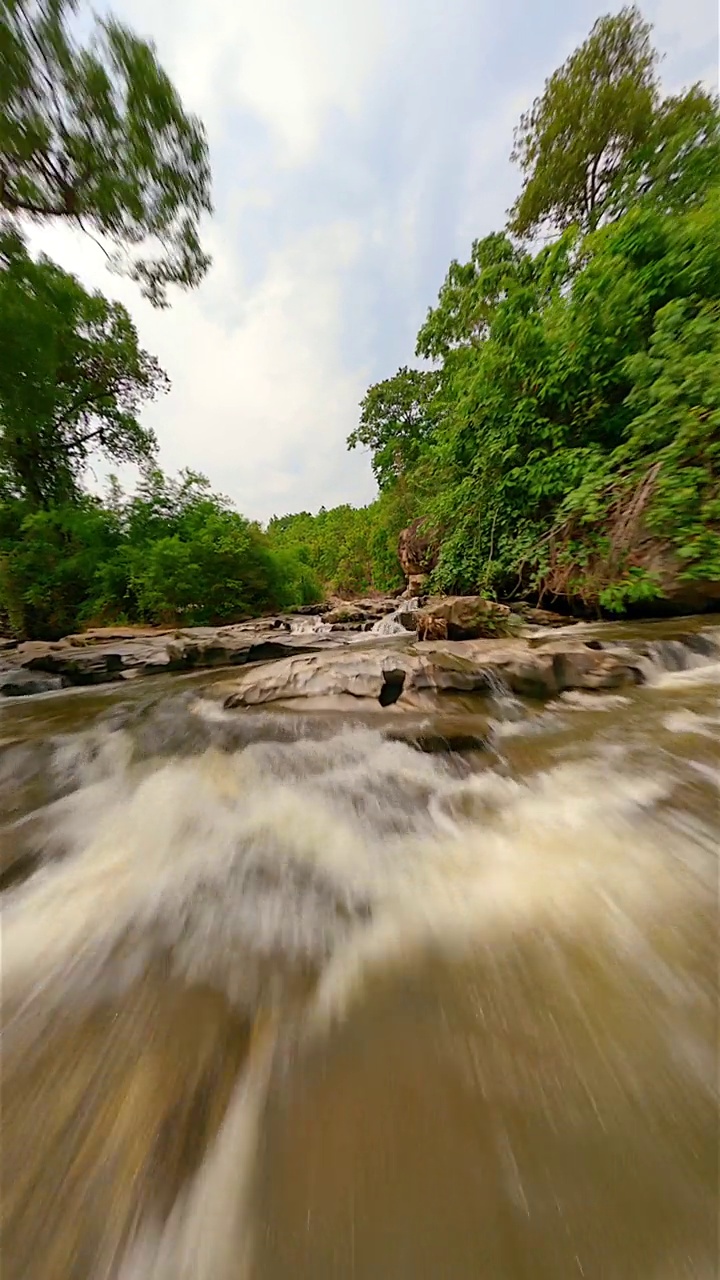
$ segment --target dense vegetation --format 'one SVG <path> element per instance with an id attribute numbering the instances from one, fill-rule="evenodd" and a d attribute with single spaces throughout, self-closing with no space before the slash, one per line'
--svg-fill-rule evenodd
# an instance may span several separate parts
<path id="1" fill-rule="evenodd" d="M 360 424 L 347 443 L 369 447 L 381 495 L 362 512 L 345 509 L 276 522 L 277 534 L 307 553 L 308 563 L 337 588 L 386 587 L 393 537 L 409 517 L 422 517 L 438 551 L 432 584 L 438 589 L 543 595 L 613 611 L 662 598 L 668 565 L 680 581 L 720 581 L 720 115 L 717 102 L 696 85 L 677 97 L 661 98 L 649 28 L 633 8 L 599 21 L 582 47 L 552 77 L 517 129 L 514 152 L 525 177 L 506 229 L 475 242 L 467 263 L 452 262 L 438 298 L 418 334 L 416 354 L 428 363 L 423 371 L 405 368 L 367 392 Z"/>
<path id="2" fill-rule="evenodd" d="M 1 621 L 19 635 L 58 637 L 88 623 L 128 622 L 204 624 L 230 621 L 271 608 L 281 608 L 319 598 L 318 584 L 309 568 L 291 552 L 271 552 L 265 533 L 233 511 L 229 503 L 210 492 L 207 480 L 188 471 L 175 482 L 156 470 L 148 469 L 135 495 L 126 496 L 114 481 L 105 502 L 84 493 L 71 501 L 39 509 L 19 499 L 0 504 L 0 598 L 5 616 Z"/>
<path id="3" fill-rule="evenodd" d="M 203 125 L 186 113 L 153 48 L 111 18 L 99 21 L 86 47 L 71 36 L 72 0 L 0 0 L 0 561 L 0 630 L 23 636 L 55 637 L 92 622 L 217 622 L 317 598 L 320 586 L 305 560 L 287 549 L 272 550 L 264 531 L 235 512 L 228 501 L 210 492 L 207 480 L 190 472 L 170 480 L 155 467 L 156 440 L 140 418 L 143 405 L 169 388 L 168 378 L 140 344 L 128 309 L 93 292 L 46 257 L 31 258 L 22 235 L 22 221 L 67 220 L 103 236 L 112 265 L 128 272 L 155 305 L 166 306 L 168 285 L 196 286 L 210 263 L 199 240 L 199 219 L 210 207 L 210 173 Z M 135 495 L 124 495 L 114 480 L 104 501 L 87 493 L 82 482 L 89 461 L 138 463 L 143 477 Z"/>
<path id="4" fill-rule="evenodd" d="M 659 602 L 671 577 L 689 584 L 720 580 L 720 109 L 700 85 L 663 99 L 649 27 L 633 7 L 598 21 L 584 44 L 555 72 L 516 130 L 513 154 L 524 179 L 505 228 L 474 243 L 467 263 L 454 261 L 417 337 L 418 368 L 406 367 L 368 390 L 347 445 L 369 449 L 380 495 L 373 504 L 274 518 L 265 532 L 239 515 L 197 474 L 168 478 L 157 469 L 155 438 L 141 420 L 142 405 L 168 389 L 167 377 L 139 342 L 127 308 L 91 292 L 46 257 L 31 258 L 22 236 L 22 220 L 65 218 L 96 230 L 154 303 L 166 305 L 168 285 L 194 286 L 208 267 L 199 239 L 199 216 L 210 207 L 210 178 L 203 126 L 186 115 L 151 46 L 108 18 L 90 48 L 77 47 L 68 33 L 69 0 L 0 0 L 0 629 L 27 636 L 55 636 L 91 622 L 210 623 L 316 600 L 323 591 L 391 590 L 403 583 L 396 555 L 399 530 L 419 518 L 434 550 L 434 588 L 554 599 L 615 612 Z M 105 499 L 89 496 L 82 482 L 90 460 L 139 465 L 138 492 L 125 495 L 114 480 Z"/>

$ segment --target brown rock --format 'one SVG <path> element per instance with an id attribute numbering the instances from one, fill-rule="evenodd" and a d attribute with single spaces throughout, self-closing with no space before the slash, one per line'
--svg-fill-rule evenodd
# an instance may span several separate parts
<path id="1" fill-rule="evenodd" d="M 419 641 L 438 640 L 448 640 L 448 624 L 446 619 L 436 617 L 431 614 L 423 612 L 417 615 L 417 632 Z"/>
<path id="2" fill-rule="evenodd" d="M 461 640 L 481 638 L 491 638 L 508 633 L 512 628 L 510 607 L 486 600 L 479 596 L 456 596 L 428 603 L 418 616 L 417 625 L 420 638 Z"/>
<path id="3" fill-rule="evenodd" d="M 535 626 L 552 627 L 565 627 L 577 623 L 577 619 L 571 616 L 565 616 L 556 612 L 519 603 L 512 606 L 512 612 L 518 614 L 524 623 Z"/>
<path id="4" fill-rule="evenodd" d="M 359 623 L 367 620 L 368 616 L 367 610 L 357 605 L 349 604 L 344 604 L 325 613 L 323 617 L 323 622 L 330 625 L 339 624 Z"/>
<path id="5" fill-rule="evenodd" d="M 437 552 L 433 544 L 433 538 L 426 526 L 425 518 L 419 518 L 400 533 L 398 544 L 398 556 L 403 572 L 408 580 L 418 575 L 427 575 L 435 566 L 437 558 Z"/>
<path id="6" fill-rule="evenodd" d="M 426 592 L 429 578 L 429 574 L 421 573 L 408 576 L 406 592 L 405 593 L 408 598 L 414 598 L 423 597 Z"/>
<path id="7" fill-rule="evenodd" d="M 660 599 L 671 607 L 671 611 L 679 613 L 699 613 L 720 607 L 720 581 L 708 579 L 689 580 L 683 579 L 682 574 L 686 567 L 673 551 L 669 544 L 646 534 L 641 540 L 633 556 L 633 563 L 644 570 L 658 582 Z"/>

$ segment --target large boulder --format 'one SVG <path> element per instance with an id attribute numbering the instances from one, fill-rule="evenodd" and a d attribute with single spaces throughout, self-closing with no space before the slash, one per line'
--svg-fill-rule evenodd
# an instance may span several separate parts
<path id="1" fill-rule="evenodd" d="M 432 535 L 426 526 L 426 521 L 420 517 L 400 533 L 398 544 L 398 557 L 404 574 L 409 583 L 412 578 L 424 580 L 435 566 L 437 559 L 437 552 Z"/>
<path id="2" fill-rule="evenodd" d="M 418 646 L 404 642 L 337 650 L 289 658 L 265 666 L 246 668 L 237 678 L 213 687 L 213 697 L 219 697 L 227 707 L 256 707 L 269 704 L 296 710 L 382 710 L 403 711 L 441 710 L 468 711 L 477 709 L 478 701 L 503 689 L 532 698 L 548 698 L 570 690 L 613 690 L 643 681 L 642 671 L 631 653 L 599 650 L 572 642 L 546 649 L 533 649 L 522 639 L 501 642 L 478 641 L 442 646 Z"/>
<path id="3" fill-rule="evenodd" d="M 492 638 L 511 633 L 516 624 L 509 607 L 477 596 L 454 596 L 435 601 L 430 601 L 417 616 L 418 635 L 420 639 L 438 640 L 442 639 L 463 640 L 482 638 Z"/>
<path id="4" fill-rule="evenodd" d="M 720 581 L 716 579 L 687 579 L 682 576 L 687 567 L 678 557 L 668 543 L 645 533 L 641 538 L 633 556 L 633 563 L 643 570 L 658 583 L 661 594 L 661 601 L 653 601 L 653 609 L 679 614 L 700 613 L 720 608 Z"/>

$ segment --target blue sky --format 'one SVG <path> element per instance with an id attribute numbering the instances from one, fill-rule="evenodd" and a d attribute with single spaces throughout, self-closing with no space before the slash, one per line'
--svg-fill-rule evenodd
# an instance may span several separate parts
<path id="1" fill-rule="evenodd" d="M 186 465 L 202 471 L 251 518 L 372 499 L 375 493 L 367 457 L 344 448 L 366 387 L 412 361 L 415 335 L 453 257 L 466 258 L 473 238 L 500 227 L 519 186 L 518 173 L 509 160 L 513 126 L 553 71 L 611 6 L 591 0 L 318 0 L 118 0 L 111 9 L 143 35 L 151 36 L 185 100 L 206 122 L 213 158 L 215 214 L 205 234 L 215 262 L 203 285 L 191 294 L 174 293 L 172 311 L 154 312 L 130 283 L 107 274 L 101 252 L 76 234 L 59 228 L 33 234 L 33 241 L 90 284 L 127 303 L 145 346 L 157 355 L 173 381 L 171 394 L 145 411 L 160 440 L 160 462 L 170 472 Z M 700 78 L 717 87 L 718 0 L 653 0 L 642 7 L 665 57 L 661 73 L 669 91 Z"/>

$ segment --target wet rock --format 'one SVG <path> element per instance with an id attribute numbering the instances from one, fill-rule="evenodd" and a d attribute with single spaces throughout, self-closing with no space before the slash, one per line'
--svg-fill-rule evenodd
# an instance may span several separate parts
<path id="1" fill-rule="evenodd" d="M 416 618 L 419 638 L 464 640 L 508 634 L 512 627 L 510 607 L 476 596 L 457 596 L 429 602 Z"/>
<path id="2" fill-rule="evenodd" d="M 4 678 L 24 670 L 23 682 L 29 687 L 30 673 L 43 673 L 48 677 L 59 677 L 60 683 L 46 686 L 57 689 L 65 684 L 91 685 L 126 679 L 133 676 L 202 669 L 270 661 L 300 652 L 308 653 L 316 651 L 321 641 L 311 636 L 290 635 L 284 628 L 272 626 L 251 630 L 241 624 L 231 628 L 196 628 L 181 632 L 142 632 L 113 641 L 78 643 L 76 636 L 60 642 L 29 642 L 2 656 L 6 667 Z M 33 692 L 46 691 L 39 683 Z M 34 674 L 35 681 L 41 681 L 41 675 Z"/>
<path id="3" fill-rule="evenodd" d="M 503 644 L 484 641 L 462 642 L 442 647 L 399 645 L 325 652 L 307 656 L 289 658 L 269 666 L 246 671 L 234 681 L 215 687 L 212 695 L 222 698 L 227 707 L 252 707 L 271 703 L 300 710 L 385 708 L 395 711 L 434 709 L 451 703 L 454 709 L 471 709 L 480 699 L 504 689 L 526 697 L 545 699 L 571 689 L 613 690 L 642 681 L 642 673 L 630 654 L 594 650 L 570 643 L 551 649 L 532 649 L 525 641 L 515 640 Z"/>
<path id="4" fill-rule="evenodd" d="M 361 623 L 368 620 L 368 610 L 356 605 L 348 604 L 340 606 L 329 611 L 324 616 L 323 621 L 331 625 Z"/>
<path id="5" fill-rule="evenodd" d="M 532 626 L 553 627 L 566 627 L 578 621 L 578 619 L 560 614 L 550 610 L 530 606 L 523 603 L 518 603 L 511 606 L 512 613 L 518 615 L 525 624 Z"/>
<path id="6" fill-rule="evenodd" d="M 408 582 L 408 594 L 422 594 L 422 589 L 416 589 L 418 580 L 422 578 L 423 586 L 428 575 L 435 566 L 437 559 L 437 552 L 432 535 L 422 517 L 417 519 L 400 533 L 398 543 L 398 558 L 404 574 Z"/>
<path id="7" fill-rule="evenodd" d="M 401 722 L 395 727 L 384 730 L 384 735 L 388 740 L 403 742 L 426 754 L 440 754 L 474 752 L 486 750 L 489 735 L 487 729 L 473 728 L 468 726 L 460 719 L 456 722 L 451 720 L 447 722 L 438 721 L 431 727 L 404 726 Z"/>
<path id="8" fill-rule="evenodd" d="M 330 611 L 332 607 L 330 602 L 325 601 L 321 603 L 299 606 L 292 609 L 291 612 L 293 616 L 321 616 Z"/>
<path id="9" fill-rule="evenodd" d="M 17 670 L 0 674 L 0 696 L 10 697 L 27 696 L 45 693 L 57 690 L 66 686 L 70 683 L 64 676 L 38 673 L 21 668 Z"/>

